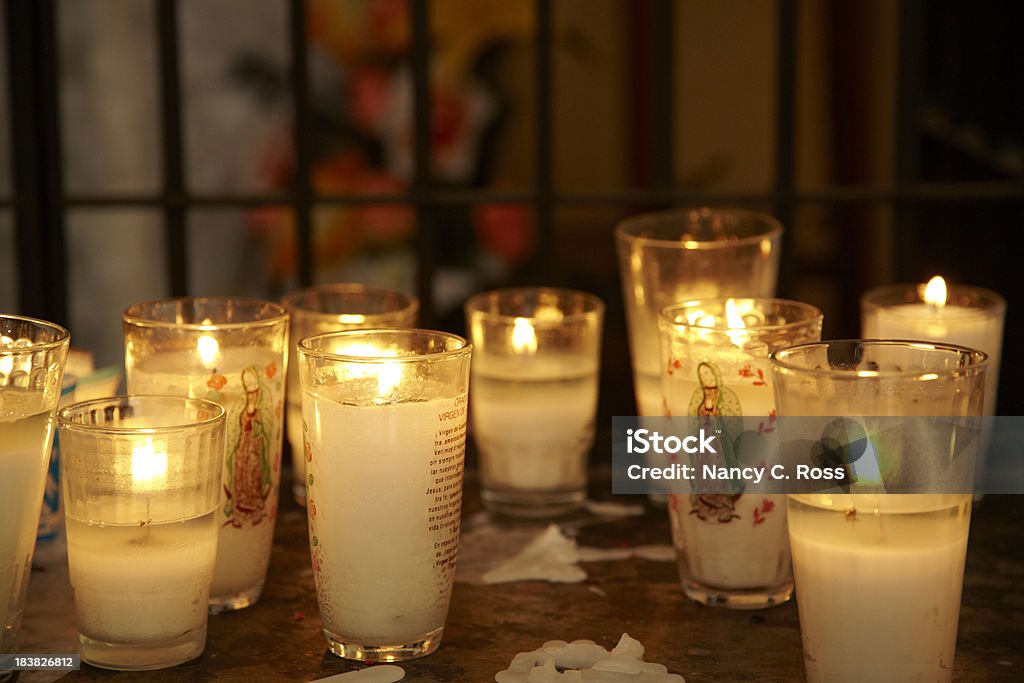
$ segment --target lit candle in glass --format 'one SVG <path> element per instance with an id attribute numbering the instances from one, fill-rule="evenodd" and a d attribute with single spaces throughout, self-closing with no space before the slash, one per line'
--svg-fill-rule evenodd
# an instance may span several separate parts
<path id="1" fill-rule="evenodd" d="M 299 348 L 304 426 L 309 451 L 307 501 L 311 552 L 324 633 L 332 654 L 357 660 L 394 661 L 430 654 L 439 646 L 447 615 L 458 547 L 471 346 L 458 336 L 423 330 L 372 330 L 332 333 L 305 338 Z"/>
<path id="2" fill-rule="evenodd" d="M 259 599 L 270 557 L 277 507 L 284 415 L 285 374 L 287 365 L 288 313 L 278 304 L 258 300 L 227 298 L 186 298 L 140 303 L 131 307 L 124 313 L 127 390 L 134 394 L 169 394 L 214 400 L 226 409 L 226 439 L 221 506 L 217 524 L 220 529 L 217 564 L 209 608 L 214 612 L 246 607 Z"/>
<path id="3" fill-rule="evenodd" d="M 17 652 L 17 639 L 32 560 L 54 429 L 54 422 L 70 340 L 69 331 L 52 323 L 10 315 L 0 315 L 0 653 L 12 654 Z"/>
<path id="4" fill-rule="evenodd" d="M 663 211 L 629 217 L 620 223 L 615 231 L 620 272 L 627 317 L 638 416 L 662 416 L 662 396 L 658 322 L 660 311 L 667 306 L 691 300 L 732 297 L 772 297 L 775 292 L 783 228 L 775 218 L 763 213 L 731 209 L 698 208 Z M 644 457 L 650 467 L 665 467 L 669 461 L 650 452 Z M 651 495 L 656 500 L 665 500 L 664 493 Z"/>
<path id="5" fill-rule="evenodd" d="M 105 398 L 74 404 L 59 411 L 63 453 L 61 479 L 66 502 L 69 574 L 75 597 L 75 618 L 82 658 L 95 666 L 123 670 L 143 670 L 169 667 L 199 656 L 205 647 L 209 598 L 217 547 L 217 515 L 224 448 L 225 410 L 211 401 L 165 396 Z"/>
<path id="6" fill-rule="evenodd" d="M 584 504 L 586 497 L 588 456 L 594 440 L 603 303 L 595 296 L 581 292 L 547 288 L 522 288 L 480 293 L 466 302 L 465 311 L 474 351 L 471 399 L 471 420 L 480 456 L 481 496 L 488 509 L 519 516 L 545 516 L 567 512 Z"/>
<path id="7" fill-rule="evenodd" d="M 974 464 L 969 455 L 981 419 L 987 359 L 984 353 L 962 347 L 916 342 L 849 340 L 797 345 L 772 354 L 772 366 L 782 439 L 794 442 L 803 437 L 810 444 L 823 426 L 841 420 L 860 425 L 863 434 L 856 439 L 865 454 L 852 464 L 856 472 L 868 473 L 861 461 L 872 459 L 875 472 L 840 489 L 794 493 L 788 497 L 788 523 L 807 679 L 812 683 L 854 681 L 951 681 L 970 517 Z M 927 487 L 931 472 L 959 472 L 955 487 Z M 900 422 L 911 426 L 907 434 L 891 437 Z M 968 428 L 954 433 L 947 428 L 953 419 Z M 891 416 L 909 418 L 893 422 Z"/>
<path id="8" fill-rule="evenodd" d="M 286 430 L 292 458 L 293 496 L 300 505 L 306 505 L 306 464 L 301 413 L 301 393 L 298 376 L 297 346 L 305 337 L 328 332 L 355 329 L 406 328 L 414 327 L 419 304 L 414 296 L 387 289 L 357 284 L 331 284 L 316 286 L 291 293 L 280 301 L 289 312 L 291 321 L 290 336 L 290 354 L 288 372 Z"/>
<path id="9" fill-rule="evenodd" d="M 983 288 L 963 285 L 947 285 L 942 277 L 936 275 L 926 284 L 908 284 L 878 287 L 865 293 L 861 301 L 862 331 L 865 338 L 943 342 L 980 350 L 989 355 L 984 416 L 995 416 L 996 410 L 1003 331 L 1006 308 L 1005 299 L 997 293 Z M 978 493 L 983 492 L 985 464 L 991 432 L 987 428 L 983 431 L 976 485 Z"/>
<path id="10" fill-rule="evenodd" d="M 743 429 L 773 432 L 776 412 L 768 354 L 780 348 L 821 339 L 822 311 L 807 304 L 779 299 L 726 299 L 693 301 L 663 309 L 661 317 L 664 411 L 674 421 L 692 422 L 691 434 L 708 421 L 708 432 L 720 424 L 729 439 L 735 440 Z M 759 491 L 757 485 L 749 482 L 736 492 L 696 489 L 669 494 L 669 509 L 683 590 L 689 598 L 705 604 L 742 609 L 762 608 L 788 601 L 793 588 L 784 494 Z M 767 466 L 768 462 L 750 462 L 752 454 L 741 451 L 716 454 L 711 465 L 733 467 L 740 465 Z"/>

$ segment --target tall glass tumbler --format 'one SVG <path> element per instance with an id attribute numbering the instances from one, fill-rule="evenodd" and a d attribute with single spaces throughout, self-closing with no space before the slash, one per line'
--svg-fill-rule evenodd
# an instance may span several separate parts
<path id="1" fill-rule="evenodd" d="M 952 674 L 972 497 L 974 463 L 967 458 L 960 487 L 908 494 L 883 473 L 895 467 L 904 483 L 918 489 L 914 478 L 957 465 L 966 432 L 932 429 L 956 418 L 975 424 L 973 448 L 977 449 L 988 361 L 986 354 L 968 348 L 935 344 L 865 340 L 846 340 L 796 346 L 772 354 L 776 396 L 784 439 L 788 430 L 802 431 L 807 416 L 820 416 L 826 425 L 842 423 L 849 449 L 864 453 L 854 464 L 863 477 L 848 487 L 817 493 L 798 493 L 788 496 L 789 528 L 806 673 L 809 681 L 950 681 Z M 906 416 L 907 435 L 903 436 L 891 416 Z"/>
<path id="2" fill-rule="evenodd" d="M 66 506 L 69 576 L 75 598 L 75 621 L 83 660 L 95 666 L 119 670 L 147 670 L 171 667 L 199 656 L 205 648 L 209 597 L 214 573 L 226 414 L 221 406 L 211 401 L 170 396 L 123 396 L 80 402 L 61 409 L 58 415 L 62 445 L 61 478 Z"/>
<path id="3" fill-rule="evenodd" d="M 373 330 L 330 333 L 304 339 L 299 347 L 304 427 L 311 459 L 308 463 L 308 514 L 311 554 L 324 633 L 331 652 L 343 658 L 371 661 L 397 661 L 431 654 L 440 644 L 447 615 L 458 551 L 471 345 L 455 335 L 425 330 Z"/>
<path id="4" fill-rule="evenodd" d="M 123 314 L 127 387 L 131 394 L 167 394 L 214 400 L 227 412 L 222 498 L 217 521 L 219 531 L 217 566 L 209 606 L 213 613 L 247 607 L 259 600 L 269 561 L 277 512 L 284 417 L 285 376 L 288 354 L 288 314 L 279 304 L 253 299 L 215 297 L 167 299 L 133 305 Z"/>
<path id="5" fill-rule="evenodd" d="M 760 432 L 774 431 L 776 409 L 769 355 L 780 348 L 820 340 L 823 315 L 812 305 L 780 299 L 759 298 L 751 299 L 709 299 L 665 308 L 661 318 L 665 414 L 673 420 L 693 420 L 693 434 L 706 418 L 727 426 L 732 424 Z M 784 495 L 765 485 L 748 482 L 738 491 L 703 490 L 695 483 L 690 491 L 669 494 L 669 512 L 683 590 L 688 597 L 704 604 L 740 609 L 756 609 L 784 603 L 791 597 L 793 585 Z M 766 466 L 753 447 L 745 449 L 740 441 L 736 451 L 718 453 L 708 464 L 729 467 L 742 465 Z"/>
<path id="6" fill-rule="evenodd" d="M 480 293 L 465 303 L 467 325 L 474 348 L 471 400 L 472 431 L 479 449 L 482 500 L 489 509 L 516 516 L 548 516 L 567 512 L 583 505 L 586 498 L 588 455 L 593 445 L 598 394 L 601 331 L 604 305 L 597 297 L 583 292 L 548 288 L 518 288 Z"/>
<path id="7" fill-rule="evenodd" d="M 661 376 L 658 322 L 660 311 L 667 306 L 690 300 L 731 297 L 772 297 L 775 293 L 783 227 L 775 218 L 763 213 L 731 209 L 694 208 L 642 214 L 625 219 L 616 228 L 615 235 L 629 332 L 631 356 L 638 416 L 662 416 Z M 661 456 L 648 455 L 648 465 L 661 468 L 668 464 Z M 652 498 L 664 500 L 664 493 L 652 494 Z"/>
<path id="8" fill-rule="evenodd" d="M 304 506 L 306 502 L 306 455 L 303 451 L 304 438 L 302 431 L 301 404 L 297 350 L 299 342 L 306 337 L 327 332 L 355 329 L 408 328 L 415 326 L 419 303 L 416 297 L 392 290 L 352 283 L 320 285 L 294 292 L 282 298 L 281 303 L 289 312 L 291 320 L 289 365 L 288 370 L 286 430 L 292 458 L 293 494 L 297 503 Z"/>
<path id="9" fill-rule="evenodd" d="M 17 639 L 21 623 L 54 432 L 54 417 L 61 393 L 62 380 L 70 341 L 68 330 L 48 322 L 11 315 L 0 315 L 0 655 L 17 653 Z M 0 680 L 13 677 L 13 673 L 0 673 Z"/>

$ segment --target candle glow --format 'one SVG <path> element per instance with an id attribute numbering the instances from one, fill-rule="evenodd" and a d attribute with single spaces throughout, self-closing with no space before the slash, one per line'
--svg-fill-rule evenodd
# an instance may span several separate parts
<path id="1" fill-rule="evenodd" d="M 528 319 L 521 317 L 515 317 L 512 333 L 512 343 L 514 351 L 518 353 L 535 353 L 537 350 L 537 340 L 534 328 Z"/>
<path id="2" fill-rule="evenodd" d="M 936 275 L 930 279 L 925 288 L 924 295 L 924 299 L 927 304 L 938 307 L 945 307 L 948 296 L 945 280 L 940 276 Z"/>
<path id="3" fill-rule="evenodd" d="M 155 489 L 163 485 L 167 479 L 167 456 L 165 452 L 157 453 L 154 449 L 152 438 L 147 437 L 139 445 L 133 446 L 131 462 L 132 483 L 142 489 Z"/>
<path id="4" fill-rule="evenodd" d="M 749 334 L 744 331 L 740 332 L 735 332 L 731 330 L 745 330 L 746 324 L 743 317 L 740 313 L 735 301 L 732 297 L 726 300 L 725 309 L 725 314 L 727 325 L 730 331 L 728 335 L 733 344 L 741 349 L 750 338 Z"/>
<path id="5" fill-rule="evenodd" d="M 197 349 L 201 362 L 205 368 L 210 369 L 215 368 L 220 355 L 219 350 L 219 343 L 215 337 L 208 335 L 203 335 L 198 338 L 197 343 Z"/>
<path id="6" fill-rule="evenodd" d="M 389 399 L 393 394 L 394 390 L 401 382 L 403 374 L 403 369 L 400 363 L 375 364 L 365 366 L 347 365 L 343 369 L 347 377 L 351 379 L 376 377 L 378 386 L 377 391 L 379 399 Z M 334 351 L 339 355 L 356 357 L 375 358 L 397 357 L 397 352 L 368 343 L 356 342 L 340 346 Z"/>

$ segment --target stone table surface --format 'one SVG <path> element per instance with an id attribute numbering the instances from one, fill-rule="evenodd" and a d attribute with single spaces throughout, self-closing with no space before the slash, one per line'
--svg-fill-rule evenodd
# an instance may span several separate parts
<path id="1" fill-rule="evenodd" d="M 803 681 L 801 644 L 795 603 L 767 610 L 742 612 L 713 609 L 687 601 L 681 593 L 674 563 L 628 559 L 584 564 L 589 579 L 576 585 L 529 582 L 488 586 L 456 583 L 443 643 L 434 655 L 402 664 L 406 681 L 485 683 L 506 667 L 515 653 L 535 649 L 548 640 L 591 639 L 610 649 L 625 631 L 646 645 L 646 660 L 663 663 L 692 683 L 711 681 Z M 283 495 L 271 565 L 262 600 L 250 609 L 210 618 L 207 649 L 200 658 L 172 669 L 142 673 L 115 673 L 86 666 L 60 681 L 309 681 L 362 667 L 328 654 L 321 631 L 308 552 L 305 512 Z M 1024 496 L 989 496 L 976 508 L 972 522 L 954 677 L 955 681 L 1024 681 Z M 73 651 L 72 601 L 65 565 L 55 561 L 47 570 L 33 572 L 21 649 L 25 652 L 67 653 Z M 611 548 L 671 543 L 667 514 L 639 497 L 615 496 L 616 502 L 643 504 L 644 515 L 603 522 L 580 514 L 569 520 L 581 545 Z M 466 483 L 464 518 L 481 515 L 477 483 L 471 476 Z M 610 499 L 607 477 L 598 477 L 592 491 L 597 498 Z M 527 523 L 508 523 L 509 537 L 523 538 Z M 53 680 L 53 675 L 36 672 L 21 677 L 27 683 Z"/>

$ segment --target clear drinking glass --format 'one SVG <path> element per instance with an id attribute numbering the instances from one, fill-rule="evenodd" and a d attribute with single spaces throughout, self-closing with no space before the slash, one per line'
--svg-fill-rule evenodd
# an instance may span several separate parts
<path id="1" fill-rule="evenodd" d="M 416 297 L 392 290 L 352 283 L 320 285 L 294 292 L 282 298 L 281 303 L 289 312 L 291 320 L 289 365 L 288 370 L 286 430 L 292 458 L 293 494 L 297 503 L 306 506 L 306 462 L 303 446 L 302 422 L 297 350 L 298 343 L 306 337 L 327 332 L 355 329 L 408 328 L 415 326 L 419 303 Z"/>
<path id="2" fill-rule="evenodd" d="M 961 451 L 980 430 L 987 365 L 986 354 L 962 347 L 909 342 L 846 340 L 803 345 L 777 351 L 772 357 L 775 391 L 783 438 L 790 439 L 809 429 L 825 434 L 831 424 L 843 423 L 843 434 L 858 433 L 844 448 L 863 453 L 854 464 L 861 480 L 847 487 L 816 493 L 799 493 L 788 496 L 789 531 L 806 671 L 808 681 L 951 681 L 971 507 L 974 462 L 967 458 L 960 486 L 914 493 L 932 472 L 941 472 L 963 460 Z M 951 420 L 966 421 L 971 430 L 946 430 Z M 898 429 L 891 416 L 904 416 L 907 429 Z M 818 422 L 805 416 L 822 416 Z"/>
<path id="3" fill-rule="evenodd" d="M 209 606 L 213 613 L 247 607 L 259 600 L 269 561 L 277 511 L 284 418 L 285 377 L 288 354 L 288 313 L 276 303 L 251 299 L 214 297 L 167 299 L 132 305 L 124 314 L 126 376 L 128 391 L 133 394 L 166 394 L 208 399 L 221 404 L 227 413 L 222 498 L 217 519 L 219 531 L 217 566 Z"/>
<path id="4" fill-rule="evenodd" d="M 17 642 L 31 567 L 54 430 L 54 416 L 61 393 L 62 379 L 70 341 L 68 330 L 49 322 L 11 315 L 0 315 L 0 620 L 0 655 L 17 653 Z M 13 679 L 13 672 L 0 672 L 0 680 Z"/>
<path id="5" fill-rule="evenodd" d="M 662 416 L 661 376 L 658 319 L 661 310 L 667 306 L 691 300 L 730 297 L 772 297 L 775 292 L 783 227 L 775 218 L 763 213 L 732 209 L 693 208 L 642 214 L 625 219 L 616 228 L 615 235 L 629 332 L 631 356 L 638 415 Z M 662 468 L 669 463 L 660 456 L 648 454 L 647 465 Z M 652 494 L 652 498 L 664 500 L 664 494 Z"/>
<path id="6" fill-rule="evenodd" d="M 784 347 L 820 340 L 823 315 L 817 308 L 800 302 L 769 298 L 700 300 L 663 309 L 661 319 L 664 410 L 672 420 L 691 419 L 698 428 L 706 420 L 728 425 L 728 418 L 744 418 L 742 425 L 759 432 L 772 431 L 777 416 L 768 354 Z M 730 493 L 693 486 L 689 492 L 669 493 L 669 511 L 682 586 L 687 597 L 705 604 L 740 609 L 756 609 L 783 603 L 790 598 L 793 586 L 784 494 L 769 491 L 771 484 L 746 482 L 741 490 Z M 718 454 L 705 463 L 717 466 L 766 465 L 742 450 Z"/>
<path id="7" fill-rule="evenodd" d="M 604 305 L 596 296 L 572 290 L 545 288 L 520 288 L 486 292 L 474 296 L 465 303 L 467 325 L 474 348 L 471 400 L 472 429 L 480 454 L 481 497 L 487 508 L 515 516 L 551 516 L 581 507 L 586 498 L 588 456 L 593 444 L 598 394 L 601 331 Z"/>
<path id="8" fill-rule="evenodd" d="M 308 452 L 308 514 L 311 552 L 324 633 L 331 652 L 345 658 L 370 661 L 397 661 L 429 654 L 439 647 L 447 615 L 458 548 L 471 346 L 458 336 L 426 330 L 372 330 L 331 333 L 305 338 L 299 347 L 304 427 Z"/>
<path id="9" fill-rule="evenodd" d="M 139 396 L 96 399 L 62 408 L 58 415 L 62 444 L 61 477 L 66 507 L 69 574 L 75 597 L 75 618 L 82 660 L 99 667 L 120 670 L 146 670 L 170 667 L 200 656 L 205 646 L 210 588 L 214 575 L 226 412 L 212 401 L 166 396 Z"/>

